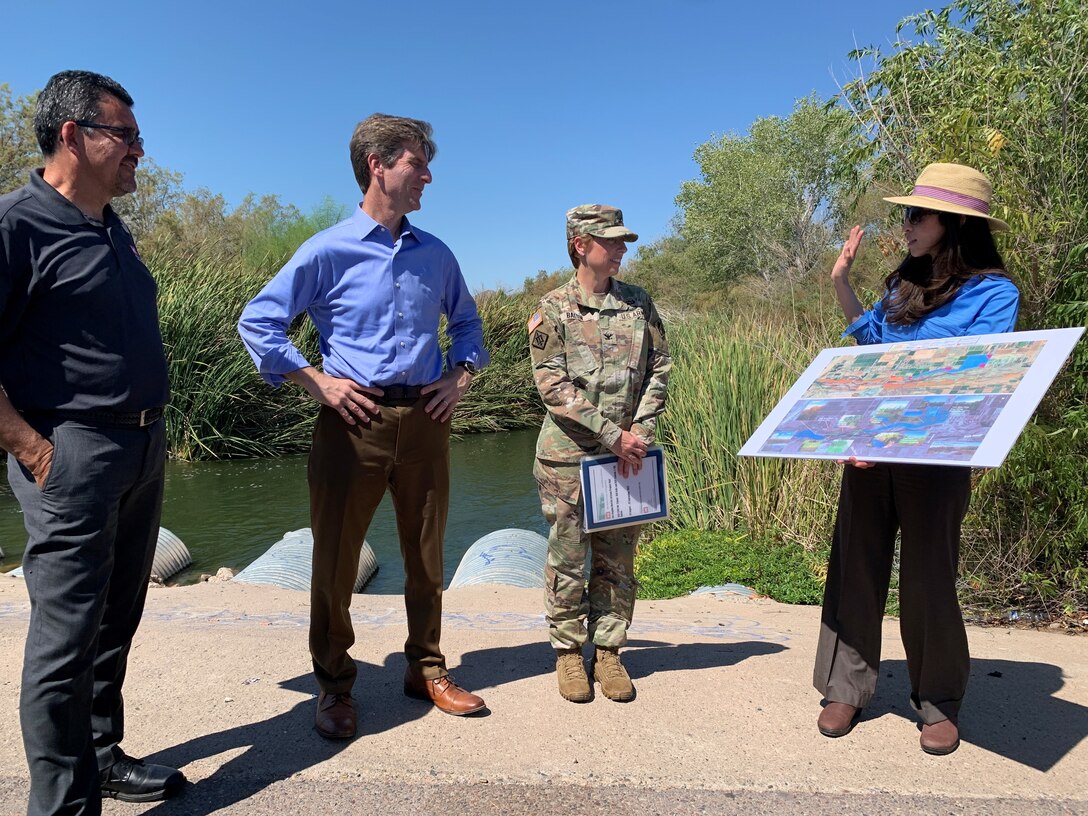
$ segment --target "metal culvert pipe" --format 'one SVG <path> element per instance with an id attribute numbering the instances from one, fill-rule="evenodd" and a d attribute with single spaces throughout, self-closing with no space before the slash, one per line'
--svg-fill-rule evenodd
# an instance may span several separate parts
<path id="1" fill-rule="evenodd" d="M 271 585 L 308 592 L 311 584 L 313 539 L 310 527 L 287 533 L 253 562 L 234 577 L 233 582 Z M 371 546 L 364 540 L 361 550 L 357 575 L 353 591 L 357 593 L 362 591 L 366 584 L 378 569 L 377 559 Z"/>
<path id="2" fill-rule="evenodd" d="M 159 577 L 163 582 L 192 564 L 192 556 L 181 540 L 167 528 L 159 527 L 155 554 L 152 567 L 152 574 Z"/>
<path id="3" fill-rule="evenodd" d="M 192 557 L 188 550 L 181 540 L 167 528 L 160 527 L 158 534 L 152 568 L 152 574 L 157 576 L 164 581 L 177 573 L 192 563 Z M 23 568 L 20 566 L 5 574 L 15 577 L 23 577 Z"/>
<path id="4" fill-rule="evenodd" d="M 547 554 L 547 539 L 535 532 L 514 528 L 507 528 L 487 534 L 470 546 L 463 556 L 449 585 L 450 589 L 477 584 L 500 584 L 525 588 L 544 588 L 544 570 Z"/>

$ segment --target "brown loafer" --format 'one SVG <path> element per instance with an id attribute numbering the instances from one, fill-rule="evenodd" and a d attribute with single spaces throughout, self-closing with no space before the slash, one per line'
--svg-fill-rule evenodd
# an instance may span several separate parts
<path id="1" fill-rule="evenodd" d="M 328 739 L 340 740 L 353 738 L 356 733 L 356 713 L 353 700 L 350 693 L 336 694 L 329 694 L 321 692 L 318 699 L 315 726 L 320 735 Z"/>
<path id="2" fill-rule="evenodd" d="M 947 719 L 933 724 L 923 724 L 921 731 L 920 744 L 923 751 L 932 755 L 946 755 L 952 753 L 958 748 L 960 743 L 958 725 L 951 720 Z"/>
<path id="3" fill-rule="evenodd" d="M 409 666 L 404 679 L 404 694 L 410 697 L 431 702 L 444 713 L 459 716 L 475 713 L 486 707 L 482 698 L 459 687 L 448 674 L 429 681 Z"/>
<path id="4" fill-rule="evenodd" d="M 835 738 L 844 736 L 851 731 L 860 719 L 861 709 L 845 703 L 837 702 L 828 702 L 819 716 L 817 724 L 819 732 L 825 736 Z"/>

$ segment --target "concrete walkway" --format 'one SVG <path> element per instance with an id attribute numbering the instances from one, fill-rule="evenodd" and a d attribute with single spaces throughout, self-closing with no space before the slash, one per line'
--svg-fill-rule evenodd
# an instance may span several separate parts
<path id="1" fill-rule="evenodd" d="M 809 685 L 820 610 L 740 597 L 700 596 L 664 602 L 639 602 L 624 659 L 639 691 L 635 702 L 617 705 L 600 696 L 584 706 L 565 702 L 557 694 L 538 591 L 485 586 L 447 592 L 443 643 L 456 680 L 488 699 L 486 715 L 454 719 L 402 694 L 404 614 L 399 596 L 358 596 L 353 609 L 357 635 L 359 738 L 346 744 L 324 741 L 312 728 L 315 697 L 306 645 L 307 595 L 293 591 L 228 583 L 153 590 L 132 655 L 126 691 L 129 753 L 183 768 L 191 784 L 177 801 L 140 806 L 106 803 L 107 814 L 480 813 L 746 813 L 1088 813 L 1088 637 L 1007 629 L 969 628 L 973 673 L 962 715 L 963 746 L 948 758 L 922 754 L 895 620 L 887 621 L 880 689 L 863 722 L 847 737 L 831 741 L 815 731 L 820 697 Z M 19 676 L 29 606 L 22 581 L 0 578 L 0 815 L 23 813 L 25 772 L 17 715 Z"/>

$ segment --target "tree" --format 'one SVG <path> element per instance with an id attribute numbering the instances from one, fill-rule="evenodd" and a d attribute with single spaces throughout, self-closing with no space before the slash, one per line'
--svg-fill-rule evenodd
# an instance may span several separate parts
<path id="1" fill-rule="evenodd" d="M 0 84 L 0 195 L 24 185 L 30 170 L 41 165 L 42 160 L 33 129 L 33 116 L 37 94 L 13 99 L 8 84 Z"/>
<path id="2" fill-rule="evenodd" d="M 809 273 L 827 246 L 840 217 L 842 192 L 840 165 L 851 144 L 851 122 L 848 112 L 810 97 L 799 101 L 788 118 L 770 117 L 758 119 L 746 135 L 727 134 L 702 145 L 694 152 L 703 178 L 684 183 L 676 200 L 683 213 L 680 230 L 705 278 L 713 283 L 725 283 L 756 274 L 767 284 L 797 281 Z"/>
<path id="3" fill-rule="evenodd" d="M 128 225 L 135 239 L 139 243 L 152 234 L 162 217 L 176 208 L 182 197 L 182 174 L 162 167 L 149 158 L 144 158 L 137 169 L 137 188 L 134 193 L 113 199 L 112 206 Z"/>
<path id="4" fill-rule="evenodd" d="M 995 214 L 1013 227 L 1003 248 L 1025 295 L 1027 317 L 1034 326 L 1071 270 L 1076 248 L 1088 242 L 1088 35 L 1088 8 L 1083 0 L 958 0 L 942 10 L 922 12 L 901 22 L 890 54 L 868 47 L 852 54 L 860 66 L 875 65 L 869 74 L 862 70 L 843 90 L 842 98 L 867 138 L 858 144 L 852 161 L 862 171 L 855 180 L 860 189 L 874 183 L 889 195 L 909 188 L 921 167 L 933 161 L 953 161 L 977 167 L 988 175 L 995 186 Z M 911 28 L 920 39 L 913 42 L 903 35 Z"/>

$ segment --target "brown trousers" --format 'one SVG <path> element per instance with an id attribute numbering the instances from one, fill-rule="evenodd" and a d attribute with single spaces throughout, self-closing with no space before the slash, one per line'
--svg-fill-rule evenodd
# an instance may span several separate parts
<path id="1" fill-rule="evenodd" d="M 374 514 L 387 488 L 392 495 L 405 573 L 404 593 L 408 627 L 405 656 L 428 680 L 447 674 L 440 644 L 443 579 L 443 543 L 449 496 L 449 422 L 437 423 L 423 410 L 428 398 L 422 398 L 411 406 L 381 407 L 381 414 L 366 425 L 347 425 L 333 409 L 323 406 L 317 419 L 308 466 L 312 526 L 314 542 L 311 596 L 310 649 L 318 685 L 327 693 L 350 693 L 356 676 L 356 666 L 347 653 L 355 640 L 349 609 L 362 543 Z"/>
<path id="2" fill-rule="evenodd" d="M 875 692 L 880 657 L 882 619 L 888 593 L 897 530 L 901 533 L 900 562 L 900 625 L 911 688 L 911 704 L 928 724 L 957 717 L 969 674 L 968 642 L 956 591 L 961 523 L 970 497 L 970 468 L 961 467 L 880 463 L 868 470 L 845 466 L 827 577 L 813 683 L 827 700 L 865 708 Z"/>

